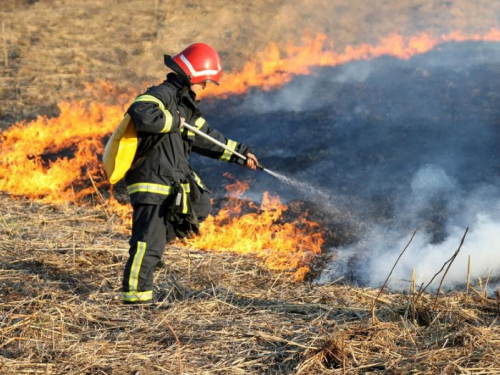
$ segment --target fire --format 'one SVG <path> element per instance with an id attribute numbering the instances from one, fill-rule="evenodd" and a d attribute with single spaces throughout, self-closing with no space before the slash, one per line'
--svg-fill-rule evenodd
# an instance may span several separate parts
<path id="1" fill-rule="evenodd" d="M 137 92 L 120 94 L 111 83 L 98 82 L 95 86 L 86 88 L 96 90 L 92 100 L 69 100 L 59 103 L 59 116 L 54 118 L 40 117 L 31 122 L 21 121 L 0 134 L 0 190 L 15 196 L 21 196 L 53 203 L 78 202 L 90 194 L 99 193 L 98 189 L 110 189 L 100 166 L 100 157 L 103 152 L 104 141 L 121 120 L 125 109 Z M 500 30 L 494 29 L 483 35 L 456 32 L 436 37 L 426 33 L 407 38 L 395 34 L 382 39 L 378 45 L 361 44 L 356 46 L 348 46 L 341 52 L 336 52 L 332 42 L 323 34 L 305 37 L 300 47 L 289 43 L 281 49 L 276 43 L 271 43 L 239 72 L 233 72 L 223 75 L 221 85 L 207 88 L 203 95 L 214 96 L 225 96 L 244 93 L 250 88 L 273 89 L 291 80 L 295 75 L 312 74 L 314 66 L 334 66 L 355 60 L 372 59 L 385 55 L 405 59 L 431 50 L 440 44 L 452 41 L 500 41 Z M 254 207 L 254 212 L 243 213 L 243 206 L 234 203 L 222 209 L 216 217 L 211 217 L 203 226 L 203 236 L 195 238 L 190 244 L 199 248 L 257 254 L 269 268 L 279 270 L 294 270 L 297 279 L 301 279 L 308 268 L 308 263 L 315 254 L 319 253 L 322 241 L 315 224 L 301 218 L 292 223 L 280 223 L 281 214 L 286 210 L 277 197 L 272 197 L 265 193 L 260 209 Z M 113 200 L 111 191 L 106 208 L 126 218 L 131 210 Z"/>
<path id="2" fill-rule="evenodd" d="M 201 235 L 187 241 L 188 246 L 195 248 L 214 251 L 233 252 L 241 254 L 251 254 L 261 259 L 266 267 L 272 270 L 291 272 L 297 281 L 303 280 L 304 276 L 309 272 L 309 265 L 316 255 L 320 253 L 324 242 L 322 230 L 319 225 L 302 217 L 291 223 L 281 222 L 283 213 L 287 210 L 278 197 L 272 197 L 265 191 L 260 207 L 255 207 L 252 203 L 240 199 L 242 195 L 248 188 L 248 183 L 237 181 L 227 187 L 229 203 L 214 216 L 210 216 L 201 226 Z M 244 214 L 243 210 L 250 211 Z"/>
<path id="3" fill-rule="evenodd" d="M 88 182 L 95 180 L 100 187 L 104 182 L 104 176 L 100 167 L 99 157 L 103 151 L 103 138 L 113 131 L 118 119 L 122 117 L 124 112 L 123 104 L 107 105 L 103 103 L 73 100 L 59 103 L 60 116 L 53 118 L 39 117 L 30 123 L 22 122 L 15 124 L 1 134 L 0 179 L 0 190 L 5 191 L 14 196 L 23 196 L 53 203 L 74 202 L 94 191 L 94 186 Z M 107 85 L 103 83 L 101 89 L 106 89 Z"/>
<path id="4" fill-rule="evenodd" d="M 428 33 L 422 33 L 416 36 L 406 38 L 401 35 L 393 34 L 383 38 L 377 46 L 364 43 L 356 46 L 348 46 L 340 53 L 335 52 L 332 41 L 324 34 L 318 34 L 313 37 L 309 36 L 304 36 L 302 46 L 297 46 L 289 43 L 282 49 L 275 43 L 270 43 L 264 51 L 257 54 L 256 58 L 246 63 L 240 72 L 224 74 L 221 79 L 221 85 L 217 87 L 208 87 L 203 95 L 222 96 L 245 93 L 251 86 L 266 89 L 276 88 L 291 80 L 296 75 L 311 74 L 314 67 L 321 66 L 334 66 L 357 60 L 367 60 L 386 55 L 402 59 L 408 59 L 415 55 L 426 53 L 442 43 L 449 42 L 479 41 L 496 42 L 500 41 L 500 30 L 493 29 L 484 35 L 455 32 L 435 37 Z"/>

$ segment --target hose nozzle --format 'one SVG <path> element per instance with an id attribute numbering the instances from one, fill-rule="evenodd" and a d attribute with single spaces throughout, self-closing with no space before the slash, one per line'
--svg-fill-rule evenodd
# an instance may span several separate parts
<path id="1" fill-rule="evenodd" d="M 262 170 L 264 170 L 264 167 L 262 165 L 257 163 L 256 165 L 257 169 Z"/>

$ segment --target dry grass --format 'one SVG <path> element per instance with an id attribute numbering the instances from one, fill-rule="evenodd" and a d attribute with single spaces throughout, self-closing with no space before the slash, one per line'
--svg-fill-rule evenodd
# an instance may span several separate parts
<path id="1" fill-rule="evenodd" d="M 434 309 L 435 296 L 424 294 L 415 305 L 413 294 L 382 294 L 377 300 L 374 321 L 370 310 L 379 290 L 362 289 L 336 283 L 320 286 L 309 282 L 293 283 L 288 275 L 267 271 L 252 257 L 213 253 L 168 247 L 164 255 L 166 267 L 158 271 L 155 278 L 159 303 L 156 308 L 131 308 L 121 304 L 119 289 L 122 271 L 127 254 L 127 235 L 120 231 L 118 221 L 112 217 L 108 219 L 101 208 L 41 205 L 2 196 L 0 200 L 0 286 L 0 373 L 90 373 L 95 374 L 150 373 L 223 374 L 414 373 L 432 374 L 441 373 L 498 373 L 500 366 L 499 300 L 485 297 L 481 292 L 443 294 Z"/>
<path id="2" fill-rule="evenodd" d="M 0 196 L 0 373 L 67 373 L 112 374 L 133 373 L 302 374 L 411 373 L 428 374 L 447 373 L 500 374 L 499 300 L 485 297 L 478 286 L 468 294 L 459 292 L 441 295 L 435 308 L 435 296 L 424 294 L 415 305 L 413 294 L 383 294 L 378 298 L 374 317 L 371 308 L 379 290 L 362 289 L 338 283 L 320 286 L 307 282 L 294 284 L 289 276 L 264 270 L 255 258 L 167 247 L 163 258 L 167 266 L 155 274 L 159 306 L 153 309 L 123 307 L 118 296 L 122 270 L 128 252 L 127 237 L 116 218 L 107 218 L 101 208 L 41 205 Z M 456 30 L 481 32 L 497 25 L 500 3 L 492 1 L 391 0 L 378 7 L 368 0 L 347 3 L 342 0 L 228 2 L 220 0 L 197 2 L 154 0 L 107 1 L 57 0 L 1 0 L 0 11 L 0 129 L 10 126 L 13 122 L 43 114 L 56 115 L 60 100 L 82 95 L 81 84 L 103 78 L 125 86 L 137 86 L 163 75 L 161 56 L 196 40 L 211 43 L 220 50 L 228 70 L 237 69 L 270 42 L 299 42 L 304 32 L 328 34 L 340 51 L 348 44 L 374 42 L 392 32 L 411 35 L 423 30 L 440 34 Z"/>
<path id="3" fill-rule="evenodd" d="M 326 34 L 333 43 L 333 50 L 343 51 L 346 46 L 367 43 L 375 44 L 392 33 L 412 35 L 425 31 L 438 35 L 455 31 L 483 33 L 497 26 L 500 3 L 492 0 L 467 1 L 419 0 L 388 0 L 378 7 L 370 0 L 359 0 L 347 3 L 343 0 L 255 0 L 250 2 L 217 0 L 191 2 L 178 0 L 91 0 L 1 0 L 0 6 L 0 129 L 9 126 L 12 122 L 40 115 L 57 115 L 56 104 L 70 96 L 83 97 L 82 84 L 99 80 L 107 80 L 124 87 L 133 87 L 135 92 L 145 88 L 145 83 L 156 82 L 164 76 L 163 53 L 173 53 L 198 40 L 214 45 L 221 53 L 225 71 L 238 70 L 273 41 L 282 49 L 287 43 L 300 44 L 304 35 Z"/>

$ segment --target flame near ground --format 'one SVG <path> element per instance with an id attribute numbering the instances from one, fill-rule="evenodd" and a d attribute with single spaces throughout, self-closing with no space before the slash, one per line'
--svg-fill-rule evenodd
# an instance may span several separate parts
<path id="1" fill-rule="evenodd" d="M 110 190 L 100 165 L 105 138 L 113 131 L 133 97 L 131 93 L 118 95 L 112 84 L 100 82 L 87 89 L 96 89 L 93 100 L 69 100 L 59 103 L 60 115 L 54 118 L 39 117 L 31 122 L 23 121 L 15 124 L 1 134 L 0 179 L 0 190 L 14 196 L 26 197 L 48 203 L 81 203 L 83 198 L 99 191 Z M 231 251 L 259 256 L 269 269 L 293 271 L 297 280 L 302 280 L 316 254 L 320 254 L 323 241 L 318 225 L 303 218 L 291 223 L 280 223 L 279 219 L 286 206 L 282 205 L 278 197 L 272 197 L 265 193 L 261 207 L 250 213 L 243 213 L 241 200 L 242 186 L 237 184 L 239 193 L 215 216 L 209 218 L 202 228 L 203 235 L 190 241 L 190 245 L 197 248 L 218 251 Z M 275 88 L 290 80 L 296 75 L 311 74 L 314 66 L 334 66 L 355 60 L 370 59 L 385 55 L 406 59 L 414 55 L 424 53 L 445 42 L 454 41 L 500 41 L 500 30 L 492 30 L 484 35 L 465 35 L 458 32 L 434 38 L 426 33 L 407 39 L 399 35 L 391 35 L 374 46 L 365 44 L 347 47 L 342 53 L 336 53 L 331 42 L 323 35 L 305 39 L 302 46 L 288 45 L 283 52 L 273 42 L 240 72 L 229 73 L 224 76 L 221 86 L 207 90 L 204 95 L 223 96 L 243 93 L 252 87 L 266 89 Z M 131 210 L 114 200 L 111 192 L 106 204 L 109 209 L 125 218 Z M 114 104 L 107 104 L 112 97 Z"/>

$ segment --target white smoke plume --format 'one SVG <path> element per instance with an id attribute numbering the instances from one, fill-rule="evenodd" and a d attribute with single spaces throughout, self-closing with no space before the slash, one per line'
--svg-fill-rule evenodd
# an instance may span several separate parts
<path id="1" fill-rule="evenodd" d="M 500 200 L 497 187 L 489 186 L 473 192 L 467 196 L 456 195 L 445 212 L 451 215 L 447 220 L 443 239 L 438 241 L 424 228 L 413 228 L 417 233 L 397 264 L 388 283 L 389 287 L 398 290 L 403 290 L 410 287 L 413 271 L 416 277 L 415 281 L 418 286 L 426 286 L 443 267 L 458 249 L 467 227 L 469 229 L 464 242 L 444 279 L 446 288 L 464 288 L 469 277 L 472 284 L 485 286 L 488 280 L 491 288 L 498 284 L 500 273 Z M 356 257 L 356 272 L 365 283 L 372 286 L 381 286 L 389 275 L 398 257 L 411 239 L 410 227 L 405 230 L 403 227 L 390 228 L 374 225 L 363 241 L 350 246 L 333 249 L 337 256 L 321 276 L 319 282 L 325 283 L 339 277 L 349 271 L 345 268 L 351 265 L 352 259 Z M 456 187 L 450 178 L 439 168 L 433 166 L 420 169 L 412 182 L 413 191 L 405 208 L 414 212 L 404 212 L 414 218 L 421 210 L 431 208 L 433 198 L 440 193 L 451 194 Z M 441 272 L 427 290 L 435 290 L 445 273 Z M 468 274 L 470 257 L 470 275 Z"/>

